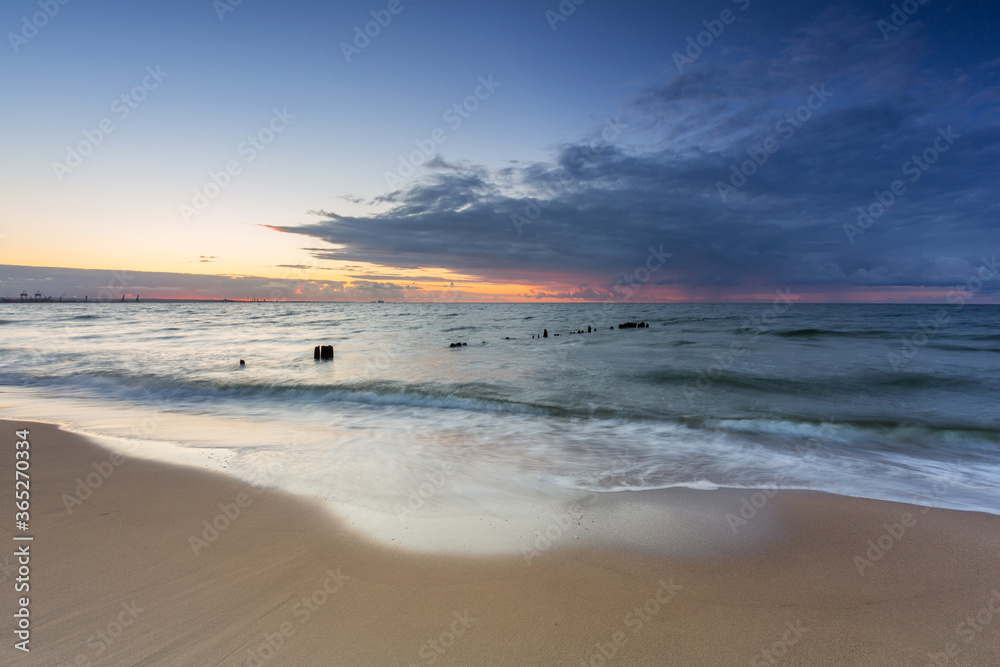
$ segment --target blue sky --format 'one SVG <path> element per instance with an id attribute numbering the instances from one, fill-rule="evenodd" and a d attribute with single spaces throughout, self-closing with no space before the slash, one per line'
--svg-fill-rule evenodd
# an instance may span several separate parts
<path id="1" fill-rule="evenodd" d="M 27 2 L 16 0 L 0 8 L 3 107 L 0 171 L 5 205 L 0 224 L 0 295 L 35 286 L 39 275 L 18 265 L 83 270 L 71 289 L 87 292 L 117 269 L 149 273 L 148 283 L 128 288 L 166 296 L 191 295 L 191 281 L 171 274 L 259 277 L 258 287 L 280 284 L 283 298 L 401 298 L 612 299 L 625 281 L 647 299 L 754 299 L 789 286 L 818 300 L 940 300 L 997 251 L 998 9 L 986 1 L 903 3 L 858 2 L 542 2 L 262 2 Z M 867 228 L 857 227 L 858 207 L 868 210 L 899 179 L 906 187 Z M 931 148 L 939 136 L 936 160 L 914 180 L 904 170 L 909 158 Z M 637 270 L 660 245 L 672 257 L 649 276 Z M 218 278 L 205 278 L 198 294 L 237 297 Z M 374 35 L 347 59 L 344 50 L 366 26 Z M 82 142 L 96 144 L 74 167 L 69 153 Z M 983 287 L 981 300 L 994 300 L 1000 276 Z M 252 136 L 265 141 L 250 152 L 245 141 Z"/>

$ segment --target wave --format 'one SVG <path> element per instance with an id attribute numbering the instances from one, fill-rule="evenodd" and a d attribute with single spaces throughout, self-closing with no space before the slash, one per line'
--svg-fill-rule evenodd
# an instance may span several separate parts
<path id="1" fill-rule="evenodd" d="M 941 374 L 935 375 L 897 371 L 867 379 L 870 384 L 885 387 L 893 387 L 911 389 L 968 389 L 981 384 L 977 379 Z"/>
<path id="2" fill-rule="evenodd" d="M 847 423 L 803 422 L 773 418 L 769 419 L 710 420 L 700 425 L 671 430 L 658 429 L 643 441 L 638 430 L 623 431 L 631 445 L 601 457 L 592 452 L 581 451 L 551 475 L 565 486 L 595 492 L 683 488 L 801 489 L 935 506 L 1000 513 L 995 492 L 1000 476 L 996 455 L 1000 440 L 997 433 L 955 432 L 905 424 L 892 429 Z M 928 443 L 924 448 L 912 446 L 915 440 Z M 979 459 L 970 453 L 977 450 L 984 453 Z"/>
<path id="3" fill-rule="evenodd" d="M 801 380 L 753 375 L 730 371 L 719 373 L 713 368 L 710 375 L 708 369 L 689 370 L 685 369 L 655 370 L 637 374 L 634 378 L 650 384 L 672 387 L 685 387 L 695 391 L 717 390 L 721 388 L 761 390 L 772 393 L 799 393 L 805 390 L 814 390 L 816 385 L 813 380 Z"/>
<path id="4" fill-rule="evenodd" d="M 945 343 L 929 343 L 926 347 L 939 350 L 972 353 L 995 353 L 1000 352 L 1000 347 L 978 347 L 957 345 Z"/>
<path id="5" fill-rule="evenodd" d="M 383 380 L 358 381 L 332 384 L 273 382 L 237 382 L 201 379 L 183 380 L 122 372 L 99 371 L 78 373 L 71 377 L 51 376 L 30 376 L 7 373 L 0 374 L 0 384 L 24 387 L 43 387 L 58 390 L 150 404 L 174 403 L 178 406 L 233 401 L 257 400 L 265 403 L 286 402 L 314 407 L 338 403 L 354 403 L 372 405 L 387 405 L 497 412 L 547 414 L 570 414 L 574 412 L 559 407 L 508 400 L 501 397 L 506 389 L 486 383 L 475 382 L 446 385 L 438 383 L 411 383 Z"/>
<path id="6" fill-rule="evenodd" d="M 600 406 L 587 399 L 558 403 L 543 395 L 516 394 L 508 384 L 483 381 L 453 383 L 415 382 L 374 379 L 327 383 L 166 377 L 149 373 L 102 371 L 81 371 L 70 376 L 32 375 L 22 372 L 0 372 L 0 385 L 45 389 L 56 396 L 116 401 L 149 407 L 227 413 L 248 410 L 288 413 L 298 410 L 324 410 L 347 405 L 446 410 L 559 418 L 604 423 L 672 425 L 703 430 L 752 432 L 777 437 L 808 438 L 831 425 L 807 413 L 776 418 L 730 418 L 692 414 L 689 410 L 652 409 L 640 405 Z M 882 419 L 856 417 L 835 422 L 837 428 L 860 429 L 872 435 L 900 429 L 920 429 L 907 446 L 929 439 L 926 434 L 955 433 L 977 434 L 1000 444 L 1000 436 L 991 425 L 980 426 L 948 420 Z M 723 376 L 712 382 L 724 386 L 797 394 L 816 387 L 815 383 L 751 376 Z M 646 379 L 673 384 L 694 383 L 702 376 L 693 372 L 647 372 Z M 913 375 L 885 378 L 884 386 L 939 386 L 942 380 Z M 829 382 L 821 383 L 826 393 L 856 392 L 856 382 L 848 377 L 832 388 Z"/>
<path id="7" fill-rule="evenodd" d="M 865 387 L 876 390 L 894 389 L 898 390 L 973 391 L 981 389 L 989 378 L 896 371 L 892 372 L 887 366 L 884 373 L 877 370 L 851 375 L 799 377 L 770 376 L 744 370 L 729 369 L 719 372 L 719 363 L 706 361 L 703 367 L 695 369 L 673 369 L 646 371 L 632 375 L 631 379 L 657 386 L 676 388 L 689 395 L 693 392 L 701 393 L 727 391 L 743 394 L 794 396 L 827 400 L 850 395 L 857 395 L 860 389 Z"/>
<path id="8" fill-rule="evenodd" d="M 772 335 L 784 338 L 813 338 L 828 337 L 865 338 L 885 338 L 900 335 L 900 332 L 895 332 L 887 330 L 854 330 L 832 329 L 810 328 L 798 328 L 766 332 Z"/>
<path id="9" fill-rule="evenodd" d="M 821 438 L 832 441 L 847 442 L 860 441 L 851 446 L 896 451 L 895 447 L 887 447 L 884 442 L 875 444 L 874 440 L 885 440 L 886 436 L 891 436 L 907 444 L 906 450 L 911 452 L 920 447 L 920 443 L 944 441 L 960 436 L 965 444 L 972 440 L 1000 445 L 1000 431 L 988 428 L 980 428 L 964 424 L 940 424 L 880 419 L 820 420 L 804 417 L 782 418 L 710 418 L 686 420 L 685 424 L 694 428 L 706 428 L 732 432 L 753 433 L 786 437 L 796 443 Z"/>

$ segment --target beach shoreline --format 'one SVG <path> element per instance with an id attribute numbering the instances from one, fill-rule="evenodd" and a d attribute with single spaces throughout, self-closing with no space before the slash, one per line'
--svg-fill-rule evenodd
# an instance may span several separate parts
<path id="1" fill-rule="evenodd" d="M 802 491 L 690 490 L 606 493 L 541 527 L 516 553 L 495 556 L 415 553 L 374 544 L 318 503 L 199 470 L 119 455 L 51 424 L 0 420 L 5 477 L 13 480 L 15 431 L 31 431 L 30 654 L 15 650 L 11 632 L 0 653 L 20 664 L 445 664 L 651 664 L 704 665 L 1000 664 L 1000 517 Z M 13 482 L 2 505 L 9 516 L 0 532 L 13 546 Z M 16 595 L 5 566 L 7 623 L 12 626 Z"/>

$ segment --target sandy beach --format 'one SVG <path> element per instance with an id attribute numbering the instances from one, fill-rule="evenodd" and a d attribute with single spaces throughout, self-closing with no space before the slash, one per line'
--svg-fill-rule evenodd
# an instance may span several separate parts
<path id="1" fill-rule="evenodd" d="M 319 505 L 270 490 L 259 490 L 219 474 L 115 455 L 81 437 L 46 424 L 7 421 L 2 424 L 5 479 L 13 480 L 15 430 L 31 430 L 30 654 L 13 649 L 14 570 L 13 490 L 5 494 L 4 553 L 5 664 L 44 665 L 614 665 L 1000 665 L 1000 517 L 805 492 L 732 490 L 601 494 L 569 512 L 529 540 L 530 550 L 497 557 L 413 554 L 374 544 Z"/>

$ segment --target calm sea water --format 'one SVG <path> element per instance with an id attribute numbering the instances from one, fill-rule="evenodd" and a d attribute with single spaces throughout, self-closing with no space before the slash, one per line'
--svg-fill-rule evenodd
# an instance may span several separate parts
<path id="1" fill-rule="evenodd" d="M 612 491 L 680 486 L 797 488 L 1000 513 L 1000 306 L 770 305 L 409 304 L 110 304 L 0 304 L 0 416 L 56 420 L 83 432 L 129 439 L 155 455 L 169 445 L 205 452 L 231 475 L 303 494 L 390 513 L 420 493 L 440 504 L 494 508 L 546 490 Z M 333 344 L 334 362 L 314 362 L 313 346 Z M 618 330 L 617 323 L 646 321 L 650 327 Z M 569 334 L 590 325 L 595 333 Z"/>

